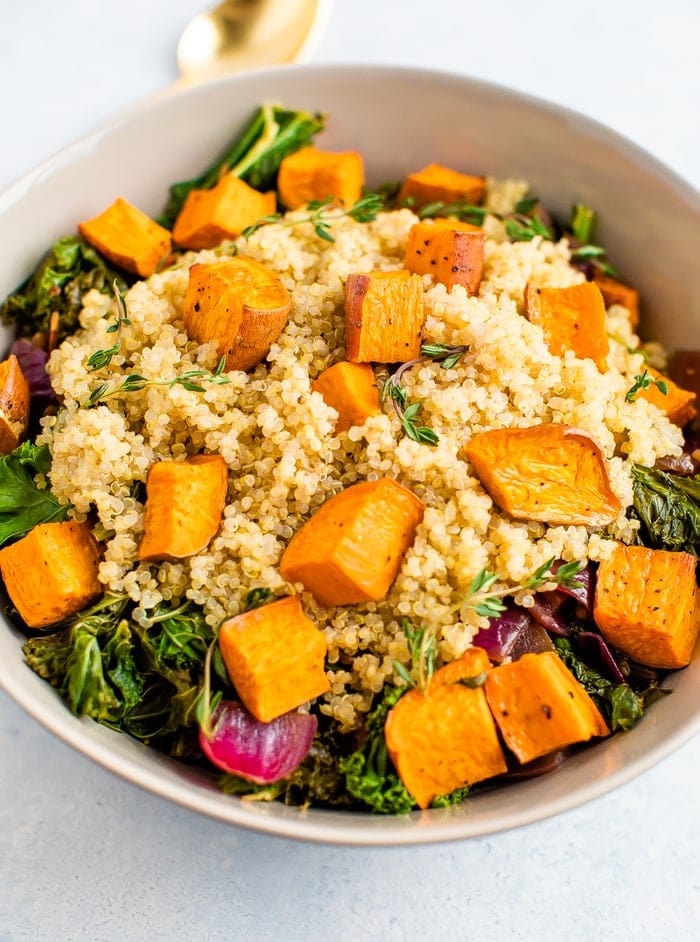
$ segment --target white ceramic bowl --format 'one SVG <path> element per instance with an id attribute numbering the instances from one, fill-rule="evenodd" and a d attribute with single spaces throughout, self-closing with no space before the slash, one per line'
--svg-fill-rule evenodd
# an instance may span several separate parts
<path id="1" fill-rule="evenodd" d="M 149 213 L 161 210 L 169 183 L 200 171 L 225 145 L 259 102 L 271 100 L 329 115 L 322 145 L 338 149 L 357 149 L 365 155 L 370 185 L 391 180 L 433 161 L 477 172 L 523 177 L 551 210 L 565 218 L 573 201 L 589 204 L 600 212 L 599 238 L 626 277 L 641 289 L 644 302 L 643 327 L 648 336 L 661 339 L 670 347 L 700 347 L 700 196 L 660 163 L 610 130 L 582 116 L 502 88 L 453 75 L 392 67 L 306 66 L 247 74 L 162 96 L 135 107 L 44 164 L 0 196 L 0 242 L 4 254 L 0 277 L 0 296 L 4 297 L 29 273 L 49 245 L 121 194 Z M 225 822 L 299 839 L 358 844 L 401 844 L 443 841 L 496 832 L 560 813 L 623 784 L 670 753 L 700 728 L 700 658 L 668 680 L 675 693 L 655 704 L 638 728 L 587 748 L 554 773 L 478 795 L 460 807 L 393 818 L 312 809 L 307 811 L 223 796 L 205 777 L 116 732 L 73 716 L 51 688 L 23 664 L 20 634 L 7 624 L 0 631 L 0 682 L 14 699 L 55 734 L 110 770 L 157 794 Z"/>

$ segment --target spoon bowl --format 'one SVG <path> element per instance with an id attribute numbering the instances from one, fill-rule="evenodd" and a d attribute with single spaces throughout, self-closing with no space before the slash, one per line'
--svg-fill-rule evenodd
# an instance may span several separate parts
<path id="1" fill-rule="evenodd" d="M 209 11 L 196 15 L 182 33 L 176 52 L 177 65 L 183 84 L 192 84 L 237 71 L 250 70 L 264 66 L 288 63 L 307 58 L 325 30 L 330 12 L 331 0 L 225 0 Z"/>

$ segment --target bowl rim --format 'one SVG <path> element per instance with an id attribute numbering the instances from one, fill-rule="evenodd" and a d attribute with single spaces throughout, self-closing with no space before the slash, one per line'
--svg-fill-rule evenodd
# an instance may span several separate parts
<path id="1" fill-rule="evenodd" d="M 156 765 L 152 771 L 112 749 L 108 738 L 97 740 L 88 733 L 89 718 L 75 718 L 52 690 L 61 711 L 54 709 L 52 700 L 42 701 L 0 662 L 0 685 L 21 708 L 55 736 L 102 767 L 154 795 L 214 819 L 265 834 L 318 843 L 361 846 L 386 846 L 432 844 L 500 833 L 561 814 L 611 792 L 657 764 L 700 732 L 700 713 L 685 717 L 669 736 L 602 778 L 594 778 L 549 803 L 546 809 L 525 807 L 514 801 L 512 810 L 500 814 L 498 822 L 473 820 L 468 816 L 437 819 L 425 823 L 424 812 L 414 811 L 409 816 L 395 817 L 314 808 L 311 817 L 292 807 L 287 815 L 250 814 L 252 804 L 193 785 L 184 775 L 181 779 L 161 775 Z M 461 88 L 497 93 L 512 101 L 558 116 L 576 120 L 578 126 L 600 134 L 623 156 L 672 185 L 700 216 L 700 191 L 661 160 L 615 130 L 575 109 L 493 82 L 450 71 L 421 67 L 356 62 L 352 63 L 318 63 L 277 66 L 217 78 L 192 85 L 174 84 L 119 110 L 67 146 L 58 150 L 0 192 L 0 214 L 20 199 L 33 183 L 84 157 L 92 145 L 172 97 L 196 98 L 212 87 L 237 84 L 291 72 L 351 79 L 360 71 L 418 81 L 451 84 Z M 345 822 L 352 820 L 353 827 L 337 827 L 341 815 Z"/>

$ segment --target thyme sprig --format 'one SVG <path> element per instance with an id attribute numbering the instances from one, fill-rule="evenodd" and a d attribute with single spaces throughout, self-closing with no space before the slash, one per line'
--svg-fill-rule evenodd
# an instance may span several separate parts
<path id="1" fill-rule="evenodd" d="M 427 687 L 434 672 L 437 652 L 437 640 L 434 630 L 423 626 L 415 629 L 407 619 L 403 619 L 402 629 L 406 637 L 411 663 L 411 671 L 394 659 L 393 665 L 396 672 L 407 685 L 423 690 Z"/>
<path id="2" fill-rule="evenodd" d="M 663 379 L 653 377 L 646 367 L 641 374 L 637 374 L 634 378 L 634 383 L 626 393 L 625 397 L 625 401 L 629 403 L 633 402 L 639 392 L 654 386 L 664 395 L 668 395 L 668 384 Z"/>
<path id="3" fill-rule="evenodd" d="M 125 301 L 116 279 L 112 282 L 117 312 L 114 321 L 106 329 L 107 334 L 117 334 L 114 344 L 108 348 L 96 350 L 87 360 L 88 372 L 95 372 L 108 366 L 111 362 L 113 357 L 119 353 L 122 327 L 131 323 L 127 315 Z"/>
<path id="4" fill-rule="evenodd" d="M 331 229 L 332 222 L 344 217 L 349 217 L 358 222 L 365 223 L 374 221 L 381 210 L 385 208 L 385 196 L 373 192 L 362 196 L 350 209 L 344 209 L 335 202 L 335 198 L 330 196 L 322 200 L 310 201 L 306 207 L 308 211 L 306 216 L 286 220 L 280 212 L 262 217 L 255 223 L 242 231 L 242 237 L 247 239 L 262 227 L 271 224 L 276 223 L 285 228 L 289 228 L 306 223 L 311 223 L 317 236 L 329 242 L 335 242 Z"/>
<path id="5" fill-rule="evenodd" d="M 482 569 L 472 581 L 466 594 L 458 604 L 451 609 L 455 612 L 467 608 L 472 610 L 481 617 L 491 618 L 496 617 L 507 609 L 501 600 L 506 597 L 513 596 L 522 591 L 535 592 L 547 587 L 560 587 L 572 589 L 581 588 L 582 584 L 575 578 L 585 565 L 584 560 L 560 564 L 554 572 L 555 557 L 552 557 L 539 567 L 519 585 L 503 585 L 493 588 L 499 579 L 498 575 L 487 568 Z"/>
<path id="6" fill-rule="evenodd" d="M 85 405 L 86 408 L 93 407 L 117 395 L 139 391 L 145 388 L 158 386 L 172 388 L 178 385 L 189 391 L 201 393 L 205 391 L 204 383 L 210 383 L 216 385 L 230 384 L 230 377 L 224 373 L 225 357 L 222 356 L 214 371 L 200 369 L 190 370 L 176 376 L 168 380 L 159 380 L 149 379 L 137 373 L 128 374 L 119 384 L 101 383 L 92 390 Z"/>
<path id="7" fill-rule="evenodd" d="M 424 205 L 416 214 L 422 219 L 436 217 L 455 217 L 462 221 L 481 226 L 489 215 L 504 222 L 507 236 L 512 241 L 531 241 L 536 235 L 553 242 L 555 235 L 553 230 L 542 221 L 532 214 L 540 203 L 539 197 L 531 197 L 517 202 L 513 213 L 503 214 L 463 201 L 445 202 L 437 201 Z"/>
<path id="8" fill-rule="evenodd" d="M 400 421 L 404 432 L 408 437 L 417 442 L 434 446 L 439 443 L 439 436 L 429 427 L 417 424 L 417 418 L 422 405 L 418 402 L 409 404 L 407 391 L 403 385 L 403 375 L 418 364 L 431 360 L 440 363 L 442 369 L 451 369 L 456 365 L 467 350 L 466 345 L 422 344 L 420 357 L 403 363 L 388 377 L 383 386 L 381 396 L 382 402 L 389 398 Z"/>

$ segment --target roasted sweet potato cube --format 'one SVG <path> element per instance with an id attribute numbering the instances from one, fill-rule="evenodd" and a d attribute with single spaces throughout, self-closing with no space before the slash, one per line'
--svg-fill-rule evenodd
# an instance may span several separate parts
<path id="1" fill-rule="evenodd" d="M 587 433 L 574 427 L 557 424 L 544 424 L 528 428 L 496 429 L 477 434 L 460 450 L 460 454 L 469 460 L 485 489 L 499 507 L 517 519 L 535 520 L 555 525 L 581 525 L 589 527 L 601 527 L 610 523 L 620 514 L 620 501 L 611 489 L 605 460 L 598 446 Z"/>
<path id="2" fill-rule="evenodd" d="M 639 291 L 597 270 L 593 279 L 601 291 L 606 307 L 614 305 L 621 305 L 628 310 L 630 325 L 635 329 L 639 323 Z"/>
<path id="3" fill-rule="evenodd" d="M 335 202 L 348 208 L 355 204 L 361 196 L 364 182 L 364 164 L 362 156 L 356 151 L 334 152 L 307 146 L 289 155 L 282 160 L 278 177 L 278 186 L 281 202 L 290 210 L 296 209 L 312 201 L 321 201 L 330 197 Z"/>
<path id="4" fill-rule="evenodd" d="M 385 363 L 404 362 L 419 357 L 425 315 L 423 301 L 423 286 L 421 277 L 404 270 L 364 274 L 349 274 L 346 285 L 346 358 L 354 362 L 376 362 Z"/>
<path id="5" fill-rule="evenodd" d="M 144 535 L 139 548 L 138 559 L 146 562 L 181 559 L 202 552 L 220 527 L 227 491 L 227 467 L 221 455 L 194 455 L 182 461 L 158 461 L 149 468 L 146 485 L 147 495 L 145 513 Z"/>
<path id="6" fill-rule="evenodd" d="M 416 210 L 434 202 L 450 203 L 461 201 L 473 204 L 479 204 L 484 196 L 485 182 L 484 177 L 465 174 L 439 164 L 433 163 L 414 173 L 408 174 L 397 196 L 397 205 L 408 204 Z"/>
<path id="7" fill-rule="evenodd" d="M 414 689 L 406 693 L 390 711 L 385 724 L 385 736 L 388 752 L 405 787 L 421 808 L 426 808 L 439 796 L 446 796 L 458 789 L 505 772 L 506 764 L 494 721 L 488 706 L 483 686 L 468 687 L 460 682 L 465 679 L 481 681 L 490 667 L 488 656 L 482 649 L 474 648 L 435 673 L 425 691 Z"/>
<path id="8" fill-rule="evenodd" d="M 526 286 L 525 305 L 528 319 L 542 328 L 548 347 L 552 354 L 559 356 L 570 349 L 579 358 L 592 358 L 601 372 L 607 369 L 608 340 L 605 323 L 605 305 L 599 286 L 592 281 L 562 288 L 538 287 L 530 283 Z"/>
<path id="9" fill-rule="evenodd" d="M 0 550 L 0 570 L 8 595 L 24 621 L 30 628 L 41 628 L 53 625 L 80 611 L 102 594 L 103 589 L 97 575 L 101 552 L 87 523 L 69 520 L 37 525 L 22 539 Z"/>
<path id="10" fill-rule="evenodd" d="M 461 284 L 469 295 L 477 295 L 483 274 L 485 238 L 482 229 L 456 220 L 440 219 L 416 223 L 410 230 L 405 256 L 405 269 L 420 275 L 430 274 L 436 282 L 446 285 L 448 289 Z"/>
<path id="11" fill-rule="evenodd" d="M 646 366 L 647 371 L 655 381 L 648 387 L 637 392 L 635 397 L 645 399 L 653 404 L 668 416 L 669 420 L 680 427 L 684 427 L 697 416 L 698 412 L 695 406 L 696 393 L 682 388 L 677 385 L 668 377 L 663 375 L 652 367 Z M 658 380 L 665 383 L 666 391 L 664 394 L 657 384 Z"/>
<path id="12" fill-rule="evenodd" d="M 527 653 L 518 660 L 498 666 L 488 673 L 485 684 L 486 698 L 505 743 L 521 763 L 525 763 L 558 749 L 596 737 L 609 735 L 609 729 L 594 702 L 555 652 Z"/>
<path id="13" fill-rule="evenodd" d="M 215 186 L 207 190 L 192 190 L 187 196 L 173 227 L 173 238 L 177 244 L 186 248 L 197 250 L 216 247 L 224 240 L 237 238 L 247 226 L 252 225 L 264 216 L 274 214 L 276 207 L 275 192 L 260 193 L 231 172 L 222 177 Z"/>
<path id="14" fill-rule="evenodd" d="M 15 354 L 0 363 L 0 454 L 5 455 L 14 450 L 26 433 L 29 419 L 30 407 L 30 389 Z"/>
<path id="15" fill-rule="evenodd" d="M 373 368 L 370 364 L 341 361 L 323 371 L 311 384 L 311 388 L 321 394 L 326 404 L 337 410 L 338 416 L 335 429 L 336 433 L 346 431 L 354 425 L 362 425 L 368 417 L 382 414 L 379 391 Z"/>
<path id="16" fill-rule="evenodd" d="M 283 577 L 291 583 L 300 583 L 324 606 L 345 605 L 384 598 L 397 575 L 404 554 L 413 541 L 416 529 L 423 517 L 424 505 L 413 493 L 391 478 L 382 478 L 376 481 L 362 482 L 345 489 L 325 502 L 294 536 L 282 556 L 280 567 Z"/>
<path id="17" fill-rule="evenodd" d="M 657 668 L 680 668 L 689 664 L 700 629 L 700 615 L 696 587 L 696 556 L 687 553 L 656 550 L 641 546 L 628 546 L 617 542 L 611 556 L 600 563 L 597 578 L 594 608 L 594 620 L 609 643 L 642 664 Z"/>
<path id="18" fill-rule="evenodd" d="M 243 704 L 260 722 L 268 722 L 327 692 L 330 686 L 323 666 L 327 648 L 324 635 L 304 613 L 298 596 L 290 596 L 243 613 L 224 622 L 220 629 L 218 642 L 227 671 Z"/>
<path id="19" fill-rule="evenodd" d="M 193 264 L 190 269 L 189 281 L 183 305 L 184 326 L 189 337 L 201 343 L 216 341 L 218 357 L 226 356 L 225 370 L 248 370 L 267 356 L 272 345 L 286 325 L 290 308 L 290 296 L 275 274 L 254 259 L 239 255 L 221 262 Z"/>
<path id="20" fill-rule="evenodd" d="M 103 255 L 117 266 L 142 277 L 149 277 L 167 260 L 171 251 L 171 233 L 123 198 L 117 198 L 111 206 L 98 216 L 78 224 L 79 233 Z"/>

